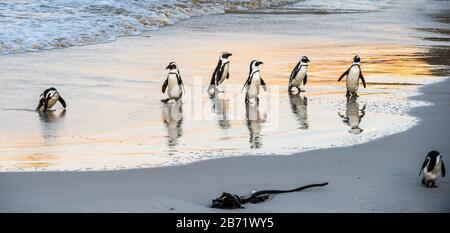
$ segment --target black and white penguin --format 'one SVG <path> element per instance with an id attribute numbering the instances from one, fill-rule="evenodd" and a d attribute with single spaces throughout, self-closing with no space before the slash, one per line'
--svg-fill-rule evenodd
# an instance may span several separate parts
<path id="1" fill-rule="evenodd" d="M 299 88 L 303 85 L 306 85 L 307 81 L 307 71 L 308 65 L 310 61 L 308 57 L 304 56 L 302 56 L 300 60 L 295 67 L 291 73 L 289 81 L 288 90 L 292 92 L 293 87 L 297 88 L 299 94 L 301 92 L 301 88 Z"/>
<path id="2" fill-rule="evenodd" d="M 169 98 L 162 100 L 161 101 L 166 104 L 169 100 L 173 99 L 177 102 L 181 98 L 184 92 L 184 84 L 181 77 L 180 73 L 175 62 L 170 62 L 166 69 L 169 70 L 167 77 L 165 81 L 162 86 L 162 93 L 165 93 L 167 89 L 167 94 Z"/>
<path id="3" fill-rule="evenodd" d="M 38 105 L 36 109 L 36 111 L 45 112 L 50 109 L 59 101 L 64 108 L 66 108 L 66 103 L 57 90 L 53 87 L 46 89 L 40 96 L 39 104 Z"/>
<path id="4" fill-rule="evenodd" d="M 365 105 L 360 109 L 356 96 L 352 96 L 347 98 L 346 108 L 346 112 L 345 115 L 340 112 L 338 112 L 338 114 L 342 119 L 344 123 L 348 125 L 351 129 L 350 128 L 349 133 L 355 134 L 359 134 L 363 132 L 363 130 L 359 126 L 363 117 L 365 116 L 365 111 L 366 105 Z"/>
<path id="5" fill-rule="evenodd" d="M 360 63 L 360 56 L 356 55 L 353 60 L 353 64 L 342 74 L 338 80 L 338 82 L 345 76 L 347 76 L 346 81 L 346 85 L 347 91 L 346 96 L 348 96 L 352 95 L 357 96 L 357 92 L 359 84 L 359 80 L 360 78 L 365 89 L 366 87 L 366 83 L 361 70 Z"/>
<path id="6" fill-rule="evenodd" d="M 442 175 L 442 177 L 445 177 L 445 166 L 442 158 L 442 154 L 436 151 L 430 151 L 427 155 L 421 169 L 419 173 L 419 177 L 423 171 L 423 173 L 422 184 L 429 188 L 435 187 L 439 187 L 435 184 L 439 175 Z"/>
<path id="7" fill-rule="evenodd" d="M 229 57 L 233 55 L 232 54 L 227 52 L 222 52 L 219 57 L 219 61 L 212 75 L 211 81 L 208 90 L 207 90 L 210 96 L 210 97 L 214 96 L 216 92 L 219 92 L 218 87 L 225 79 L 229 79 L 229 65 L 230 67 Z"/>
<path id="8" fill-rule="evenodd" d="M 266 90 L 267 92 L 267 88 L 265 83 L 263 79 L 261 78 L 260 73 L 259 65 L 263 64 L 263 62 L 255 60 L 253 60 L 250 65 L 250 69 L 248 78 L 245 83 L 242 89 L 242 90 L 246 89 L 246 93 L 245 102 L 248 103 L 250 99 L 256 99 L 256 102 L 259 103 L 259 99 L 258 97 L 260 89 L 261 86 L 265 92 Z"/>

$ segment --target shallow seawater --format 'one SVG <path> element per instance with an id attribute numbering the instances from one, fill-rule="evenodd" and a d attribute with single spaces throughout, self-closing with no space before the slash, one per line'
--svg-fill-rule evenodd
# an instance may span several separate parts
<path id="1" fill-rule="evenodd" d="M 437 42 L 422 39 L 436 35 L 429 31 L 416 28 L 439 28 L 443 26 L 430 20 L 424 15 L 415 16 L 415 22 L 407 19 L 415 11 L 401 8 L 402 18 L 394 15 L 400 10 L 395 5 L 387 9 L 347 14 L 262 13 L 252 12 L 200 17 L 152 33 L 147 37 L 124 37 L 113 43 L 78 47 L 50 51 L 0 56 L 0 82 L 2 96 L 0 103 L 0 171 L 71 170 L 109 170 L 174 165 L 227 156 L 286 154 L 321 148 L 353 145 L 405 130 L 416 124 L 420 120 L 406 114 L 410 108 L 428 104 L 407 99 L 422 85 L 442 79 L 439 74 L 443 64 L 432 64 L 429 59 L 433 48 L 447 45 L 445 40 Z M 187 91 L 182 103 L 161 104 L 160 100 L 166 98 L 161 92 L 161 85 L 165 78 L 165 68 L 170 61 L 175 61 L 179 66 Z M 260 104 L 245 105 L 241 88 L 248 75 L 248 65 L 254 59 L 265 61 L 260 73 L 268 85 L 268 91 L 262 93 Z M 362 57 L 362 68 L 368 84 L 366 90 L 360 85 L 360 97 L 347 99 L 345 95 L 345 81 L 336 82 L 339 75 L 347 69 L 356 53 Z M 230 79 L 224 82 L 225 91 L 212 100 L 207 95 L 206 88 L 221 51 L 232 51 Z M 307 55 L 311 60 L 305 92 L 289 95 L 286 86 L 290 72 L 301 55 Z M 69 105 L 66 111 L 57 105 L 54 111 L 43 114 L 33 111 L 37 104 L 40 93 L 50 86 L 56 87 Z M 349 23 L 363 28 L 348 28 Z M 226 27 L 217 27 L 223 23 L 227 22 Z"/>

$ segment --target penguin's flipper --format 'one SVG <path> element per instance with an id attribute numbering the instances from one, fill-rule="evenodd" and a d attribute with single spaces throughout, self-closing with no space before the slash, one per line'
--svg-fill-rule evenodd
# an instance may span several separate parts
<path id="1" fill-rule="evenodd" d="M 43 112 L 46 112 L 48 108 L 48 101 L 45 101 L 44 104 L 44 108 Z"/>
<path id="2" fill-rule="evenodd" d="M 43 105 L 44 99 L 41 98 L 38 105 L 36 109 L 36 111 L 39 111 L 40 109 Z"/>
<path id="3" fill-rule="evenodd" d="M 168 79 L 167 77 L 164 83 L 163 83 L 161 91 L 163 92 L 161 93 L 165 93 L 166 89 L 168 85 Z"/>
<path id="4" fill-rule="evenodd" d="M 66 107 L 67 106 L 65 101 L 60 95 L 58 99 L 61 104 L 65 109 Z"/>
<path id="5" fill-rule="evenodd" d="M 268 91 L 267 90 L 266 84 L 262 78 L 260 79 L 261 81 L 261 85 L 264 91 Z"/>
<path id="6" fill-rule="evenodd" d="M 292 80 L 297 76 L 300 66 L 301 62 L 298 62 L 294 69 L 292 71 L 290 77 L 289 82 L 290 84 Z"/>
<path id="7" fill-rule="evenodd" d="M 243 89 L 242 87 L 241 94 L 243 90 L 249 85 L 250 85 L 252 76 L 250 74 L 249 76 L 245 83 L 244 84 Z"/>
<path id="8" fill-rule="evenodd" d="M 419 175 L 420 176 L 423 170 L 427 165 L 428 161 L 428 156 L 427 156 L 423 163 L 423 164 L 420 170 Z"/>
<path id="9" fill-rule="evenodd" d="M 181 90 L 182 88 L 182 93 L 185 93 L 184 83 L 183 82 L 179 73 L 177 77 L 178 80 L 178 84 L 180 88 Z"/>
<path id="10" fill-rule="evenodd" d="M 443 160 L 442 162 L 441 171 L 442 177 L 445 177 L 445 172 L 446 174 L 445 170 L 445 166 Z"/>
<path id="11" fill-rule="evenodd" d="M 362 71 L 360 71 L 359 77 L 361 80 L 363 84 L 364 88 L 366 88 L 366 83 L 364 77 L 362 73 Z"/>
<path id="12" fill-rule="evenodd" d="M 338 82 L 345 76 L 348 75 L 349 71 L 350 71 L 351 67 L 349 68 L 339 77 Z"/>
<path id="13" fill-rule="evenodd" d="M 305 72 L 305 76 L 303 80 L 303 85 L 306 85 L 307 81 L 307 75 Z"/>

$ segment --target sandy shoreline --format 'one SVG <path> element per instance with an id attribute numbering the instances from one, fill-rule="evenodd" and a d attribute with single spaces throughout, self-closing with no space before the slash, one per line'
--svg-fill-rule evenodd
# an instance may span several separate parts
<path id="1" fill-rule="evenodd" d="M 242 194 L 261 189 L 274 188 L 288 188 L 314 182 L 329 181 L 329 187 L 312 189 L 299 193 L 279 195 L 263 204 L 248 204 L 245 209 L 226 212 L 446 212 L 450 211 L 450 189 L 448 179 L 440 179 L 439 188 L 435 189 L 423 188 L 417 175 L 425 154 L 429 150 L 450 151 L 448 142 L 450 126 L 449 111 L 450 80 L 425 86 L 419 90 L 423 93 L 413 99 L 433 102 L 432 106 L 415 108 L 409 113 L 422 119 L 418 125 L 404 132 L 385 137 L 365 144 L 342 148 L 325 149 L 287 156 L 243 157 L 209 160 L 182 166 L 105 172 L 54 172 L 0 173 L 0 212 L 215 212 L 220 211 L 206 207 L 211 200 L 224 191 Z"/>

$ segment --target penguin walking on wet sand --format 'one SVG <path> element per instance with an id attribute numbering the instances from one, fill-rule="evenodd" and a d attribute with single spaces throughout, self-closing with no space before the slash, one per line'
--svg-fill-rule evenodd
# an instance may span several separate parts
<path id="1" fill-rule="evenodd" d="M 210 80 L 210 85 L 207 91 L 208 92 L 210 97 L 212 98 L 216 93 L 217 92 L 221 92 L 223 91 L 219 91 L 218 87 L 225 79 L 229 79 L 229 69 L 230 65 L 229 58 L 233 54 L 226 52 L 222 52 L 219 57 L 219 61 L 212 75 L 211 82 Z"/>
<path id="2" fill-rule="evenodd" d="M 442 175 L 442 177 L 445 177 L 445 166 L 442 158 L 442 154 L 436 151 L 430 151 L 427 155 L 419 173 L 419 177 L 423 171 L 423 173 L 422 184 L 428 188 L 437 188 L 436 182 L 439 175 Z"/>
<path id="3" fill-rule="evenodd" d="M 256 102 L 259 103 L 259 99 L 258 97 L 260 89 L 261 86 L 265 92 L 266 91 L 267 91 L 266 83 L 264 81 L 261 77 L 260 74 L 260 70 L 259 66 L 264 63 L 263 62 L 255 60 L 253 60 L 250 65 L 250 69 L 248 78 L 245 83 L 242 89 L 242 90 L 246 89 L 246 91 L 245 102 L 248 103 L 250 99 L 256 99 Z"/>
<path id="4" fill-rule="evenodd" d="M 38 105 L 36 109 L 36 111 L 45 112 L 50 109 L 59 101 L 64 108 L 66 108 L 66 103 L 57 90 L 53 87 L 46 89 L 40 96 L 39 104 Z"/>
<path id="5" fill-rule="evenodd" d="M 346 95 L 347 97 L 351 95 L 356 96 L 358 96 L 357 93 L 358 88 L 359 84 L 359 80 L 360 78 L 365 89 L 366 87 L 366 83 L 360 67 L 360 56 L 356 55 L 353 60 L 353 64 L 342 74 L 338 80 L 338 82 L 345 76 L 347 76 L 346 81 L 346 85 L 347 91 Z"/>
<path id="6" fill-rule="evenodd" d="M 308 65 L 310 61 L 308 57 L 304 56 L 302 56 L 300 60 L 295 67 L 291 73 L 289 81 L 288 89 L 291 93 L 293 87 L 297 88 L 299 94 L 302 91 L 300 87 L 303 85 L 306 85 L 307 81 L 307 71 Z"/>
<path id="7" fill-rule="evenodd" d="M 168 74 L 166 79 L 162 86 L 162 93 L 165 93 L 167 90 L 167 94 L 169 98 L 161 100 L 164 103 L 166 103 L 172 99 L 176 101 L 180 100 L 184 92 L 184 84 L 181 77 L 180 73 L 175 62 L 170 62 L 168 66 L 167 65 L 166 70 L 169 70 Z"/>

